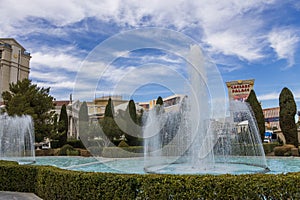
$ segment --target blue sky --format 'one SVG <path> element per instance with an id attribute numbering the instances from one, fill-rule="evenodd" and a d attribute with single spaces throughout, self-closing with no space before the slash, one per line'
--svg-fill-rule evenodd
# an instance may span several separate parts
<path id="1" fill-rule="evenodd" d="M 0 0 L 0 38 L 13 37 L 23 45 L 32 55 L 30 79 L 41 87 L 51 87 L 51 94 L 58 100 L 68 99 L 74 87 L 80 87 L 87 90 L 92 87 L 88 77 L 98 78 L 96 96 L 111 94 L 117 90 L 105 86 L 124 80 L 143 83 L 145 70 L 150 77 L 148 81 L 156 82 L 155 73 L 160 67 L 164 68 L 159 77 L 168 80 L 170 65 L 178 70 L 186 65 L 184 60 L 173 51 L 169 53 L 168 49 L 137 49 L 129 52 L 112 50 L 114 60 L 110 65 L 109 71 L 105 74 L 98 74 L 97 67 L 88 58 L 97 53 L 97 47 L 110 38 L 125 32 L 148 27 L 169 29 L 185 35 L 196 41 L 206 55 L 213 61 L 220 72 L 224 85 L 226 81 L 245 79 L 255 79 L 254 89 L 264 108 L 278 106 L 278 100 L 279 94 L 283 87 L 288 87 L 293 93 L 300 111 L 300 85 L 299 81 L 300 67 L 300 2 L 296 0 L 264 0 L 242 1 L 235 0 L 221 1 L 202 0 L 196 1 L 175 1 L 171 0 L 161 1 L 144 1 L 134 0 L 130 1 L 112 0 L 94 1 L 96 0 L 78 1 L 66 0 L 62 2 L 57 0 L 46 1 L 30 0 Z M 162 95 L 176 92 L 166 86 L 159 86 L 155 84 L 151 86 L 141 84 L 132 94 L 123 94 L 126 98 L 135 97 L 138 101 L 156 96 L 157 92 Z M 84 80 L 76 79 L 78 72 L 86 74 Z M 139 93 L 144 93 L 148 91 L 147 96 L 139 97 Z M 137 76 L 128 76 L 130 71 Z M 121 81 L 122 85 L 128 83 Z"/>

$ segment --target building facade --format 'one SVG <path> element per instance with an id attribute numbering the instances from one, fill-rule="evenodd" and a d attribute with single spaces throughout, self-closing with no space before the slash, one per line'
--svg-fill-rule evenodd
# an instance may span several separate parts
<path id="1" fill-rule="evenodd" d="M 272 108 L 269 108 L 263 109 L 263 112 L 265 120 L 265 126 L 267 130 L 280 130 L 279 117 L 280 107 L 276 107 Z"/>
<path id="2" fill-rule="evenodd" d="M 2 102 L 2 92 L 9 90 L 9 84 L 11 83 L 15 83 L 19 80 L 22 80 L 29 77 L 30 67 L 29 68 L 31 58 L 30 53 L 27 52 L 24 47 L 19 44 L 15 39 L 11 38 L 0 38 L 0 102 Z"/>
<path id="3" fill-rule="evenodd" d="M 245 101 L 248 97 L 250 93 L 254 86 L 254 79 L 251 79 L 247 80 L 241 80 L 226 82 L 226 85 L 228 89 L 228 94 L 229 100 Z"/>

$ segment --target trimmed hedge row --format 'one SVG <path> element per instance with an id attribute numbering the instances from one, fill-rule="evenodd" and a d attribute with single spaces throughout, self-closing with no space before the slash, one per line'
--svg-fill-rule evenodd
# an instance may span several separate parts
<path id="1" fill-rule="evenodd" d="M 107 147 L 103 148 L 102 156 L 104 157 L 115 158 L 121 158 L 136 157 L 140 157 L 144 156 L 143 150 L 144 152 L 144 150 L 142 146 L 131 146 L 127 147 Z"/>
<path id="2" fill-rule="evenodd" d="M 70 171 L 48 166 L 31 166 L 19 165 L 12 163 L 0 162 L 0 190 L 27 192 L 33 192 L 45 200 L 60 199 L 164 199 L 300 199 L 300 173 L 292 173 L 276 175 L 266 174 L 242 175 L 220 175 L 216 176 L 212 175 L 141 175 L 85 172 Z"/>

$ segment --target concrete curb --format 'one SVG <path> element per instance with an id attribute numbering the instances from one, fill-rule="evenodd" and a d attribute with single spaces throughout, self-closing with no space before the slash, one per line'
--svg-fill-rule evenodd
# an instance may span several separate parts
<path id="1" fill-rule="evenodd" d="M 42 199 L 35 195 L 36 194 L 30 193 L 15 192 L 5 191 L 0 191 L 0 200 L 42 200 Z"/>

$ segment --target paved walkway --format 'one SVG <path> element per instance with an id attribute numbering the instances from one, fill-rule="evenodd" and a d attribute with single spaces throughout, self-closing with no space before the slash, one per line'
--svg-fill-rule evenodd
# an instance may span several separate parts
<path id="1" fill-rule="evenodd" d="M 36 194 L 30 193 L 13 192 L 4 191 L 0 191 L 0 200 L 42 200 L 42 199 L 35 195 Z"/>

